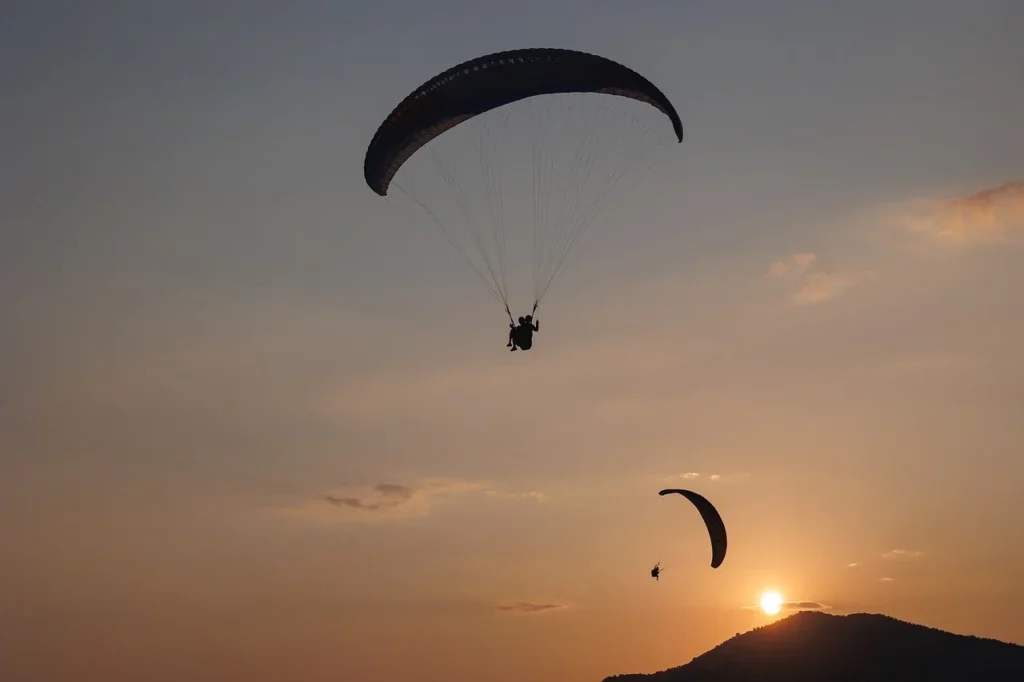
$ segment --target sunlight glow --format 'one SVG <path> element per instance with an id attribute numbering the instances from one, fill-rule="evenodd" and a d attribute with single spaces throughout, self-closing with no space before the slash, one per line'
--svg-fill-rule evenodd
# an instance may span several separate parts
<path id="1" fill-rule="evenodd" d="M 772 615 L 778 614 L 784 601 L 783 596 L 777 591 L 765 591 L 760 598 L 760 605 L 765 614 Z"/>

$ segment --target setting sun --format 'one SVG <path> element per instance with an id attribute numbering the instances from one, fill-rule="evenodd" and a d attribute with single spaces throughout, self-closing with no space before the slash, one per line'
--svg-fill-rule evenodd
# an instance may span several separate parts
<path id="1" fill-rule="evenodd" d="M 772 615 L 778 614 L 784 601 L 782 595 L 777 591 L 767 591 L 762 594 L 760 598 L 760 605 L 765 614 Z"/>

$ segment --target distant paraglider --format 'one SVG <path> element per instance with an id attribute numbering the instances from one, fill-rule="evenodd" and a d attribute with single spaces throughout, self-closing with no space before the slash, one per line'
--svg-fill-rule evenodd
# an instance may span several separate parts
<path id="1" fill-rule="evenodd" d="M 698 510 L 707 528 L 710 537 L 712 549 L 711 568 L 718 568 L 724 560 L 727 548 L 727 534 L 725 525 L 720 515 L 714 506 L 704 497 L 690 490 L 678 489 L 665 489 L 660 491 L 658 495 L 678 494 L 689 500 Z M 657 564 L 652 571 L 652 577 L 657 578 L 661 571 Z"/>

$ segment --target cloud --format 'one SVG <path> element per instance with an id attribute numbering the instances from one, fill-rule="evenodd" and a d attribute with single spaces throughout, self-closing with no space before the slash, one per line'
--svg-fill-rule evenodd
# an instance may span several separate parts
<path id="1" fill-rule="evenodd" d="M 1017 180 L 963 195 L 922 200 L 911 202 L 898 213 L 897 222 L 907 230 L 933 240 L 949 244 L 971 244 L 1011 242 L 1024 240 L 1024 181 Z"/>
<path id="2" fill-rule="evenodd" d="M 766 275 L 774 278 L 783 277 L 789 274 L 802 274 L 808 270 L 818 258 L 815 253 L 796 253 L 787 260 L 779 260 L 772 263 Z"/>
<path id="3" fill-rule="evenodd" d="M 847 568 L 855 568 L 860 566 L 860 564 L 856 562 L 852 562 L 846 565 Z"/>
<path id="4" fill-rule="evenodd" d="M 681 478 L 687 480 L 693 480 L 701 478 L 705 478 L 710 481 L 714 481 L 718 482 L 723 481 L 749 478 L 751 474 L 744 472 L 728 474 L 716 473 L 686 472 L 681 474 L 676 474 L 665 476 L 660 476 L 659 479 L 666 482 L 670 482 Z"/>
<path id="5" fill-rule="evenodd" d="M 543 501 L 549 498 L 544 493 L 535 491 L 520 493 L 502 491 L 494 489 L 484 482 L 455 479 L 426 479 L 410 486 L 388 482 L 384 482 L 368 487 L 331 492 L 318 495 L 297 505 L 278 510 L 283 514 L 329 521 L 380 521 L 424 516 L 440 505 L 450 503 L 457 497 L 471 493 L 480 493 L 493 498 Z"/>
<path id="6" fill-rule="evenodd" d="M 791 296 L 791 301 L 798 305 L 805 306 L 820 303 L 837 297 L 856 285 L 878 276 L 874 272 L 850 273 L 832 271 L 820 265 L 817 255 L 812 253 L 798 253 L 785 260 L 779 260 L 772 263 L 767 272 L 767 277 L 781 279 L 793 276 L 800 281 L 797 289 Z"/>
<path id="7" fill-rule="evenodd" d="M 550 499 L 548 494 L 538 491 L 529 491 L 520 493 L 499 491 L 489 489 L 484 491 L 484 495 L 501 499 L 512 499 L 533 500 L 539 502 L 544 502 Z"/>
<path id="8" fill-rule="evenodd" d="M 885 582 L 890 582 L 894 581 L 894 579 L 890 577 L 884 577 L 880 578 L 880 581 Z"/>
<path id="9" fill-rule="evenodd" d="M 893 549 L 893 550 L 886 552 L 881 555 L 883 559 L 896 560 L 910 560 L 918 558 L 922 556 L 923 552 L 915 550 L 897 549 Z"/>
<path id="10" fill-rule="evenodd" d="M 534 614 L 566 609 L 570 606 L 564 603 L 544 603 L 525 601 L 518 601 L 510 603 L 500 604 L 495 607 L 498 611 L 504 612 L 526 614 Z"/>
<path id="11" fill-rule="evenodd" d="M 808 274 L 805 278 L 798 292 L 792 296 L 792 300 L 799 305 L 811 305 L 835 298 L 862 281 L 864 277 L 842 274 L 836 274 L 818 271 Z"/>
<path id="12" fill-rule="evenodd" d="M 340 496 L 328 494 L 321 497 L 324 501 L 336 507 L 371 512 L 393 510 L 399 508 L 413 498 L 416 492 L 413 488 L 396 484 L 386 483 L 380 483 L 373 487 L 371 496 L 361 497 Z"/>
<path id="13" fill-rule="evenodd" d="M 784 602 L 781 606 L 781 610 L 794 611 L 817 610 L 828 610 L 833 607 L 814 601 L 797 601 L 795 602 Z"/>
<path id="14" fill-rule="evenodd" d="M 375 486 L 376 491 L 387 497 L 397 497 L 402 499 L 406 499 L 412 495 L 414 490 L 406 486 L 389 483 L 380 483 Z"/>
<path id="15" fill-rule="evenodd" d="M 801 611 L 824 610 L 832 610 L 832 606 L 816 601 L 787 601 L 780 604 L 780 610 L 785 611 Z M 759 605 L 742 606 L 743 610 L 762 611 L 762 607 Z"/>

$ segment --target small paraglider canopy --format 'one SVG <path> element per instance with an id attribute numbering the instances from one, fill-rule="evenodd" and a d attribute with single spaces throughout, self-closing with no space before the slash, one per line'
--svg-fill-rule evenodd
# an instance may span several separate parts
<path id="1" fill-rule="evenodd" d="M 704 497 L 690 490 L 678 489 L 665 489 L 660 491 L 658 495 L 679 494 L 689 500 L 698 510 L 707 528 L 711 541 L 712 551 L 711 568 L 718 568 L 724 560 L 727 548 L 727 535 L 724 523 L 720 515 L 713 505 Z"/>

